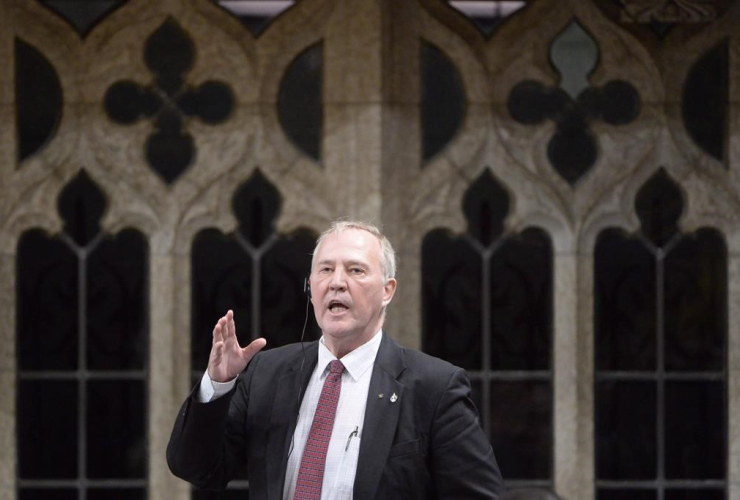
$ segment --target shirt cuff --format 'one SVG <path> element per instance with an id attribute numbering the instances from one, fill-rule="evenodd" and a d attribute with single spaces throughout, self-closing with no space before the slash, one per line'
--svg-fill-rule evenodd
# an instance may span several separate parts
<path id="1" fill-rule="evenodd" d="M 202 378 L 196 399 L 198 402 L 205 403 L 215 400 L 229 392 L 234 386 L 238 377 L 238 376 L 231 380 L 223 383 L 214 381 L 210 378 L 207 369 Z"/>

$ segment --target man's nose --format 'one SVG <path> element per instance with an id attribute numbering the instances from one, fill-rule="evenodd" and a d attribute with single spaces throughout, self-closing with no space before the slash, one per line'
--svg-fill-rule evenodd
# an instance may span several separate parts
<path id="1" fill-rule="evenodd" d="M 332 274 L 330 285 L 330 289 L 333 291 L 342 291 L 346 289 L 346 276 L 344 270 L 338 267 Z"/>

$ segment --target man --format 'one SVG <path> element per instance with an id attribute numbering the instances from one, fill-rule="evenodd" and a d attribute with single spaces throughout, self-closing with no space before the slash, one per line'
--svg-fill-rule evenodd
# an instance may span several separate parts
<path id="1" fill-rule="evenodd" d="M 396 290 L 394 251 L 386 238 L 373 226 L 359 222 L 336 222 L 319 238 L 313 255 L 309 294 L 322 335 L 322 340 L 259 352 L 267 342 L 259 338 L 242 349 L 237 342 L 232 310 L 219 320 L 213 331 L 213 344 L 207 371 L 178 414 L 166 455 L 172 473 L 202 488 L 223 489 L 241 464 L 248 463 L 251 500 L 357 499 L 497 499 L 503 490 L 501 477 L 490 444 L 481 430 L 476 409 L 470 399 L 469 381 L 463 370 L 420 352 L 400 347 L 381 330 L 386 310 Z"/>

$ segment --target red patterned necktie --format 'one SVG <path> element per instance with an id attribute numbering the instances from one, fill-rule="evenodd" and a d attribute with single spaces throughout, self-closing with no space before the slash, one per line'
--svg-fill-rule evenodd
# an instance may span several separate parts
<path id="1" fill-rule="evenodd" d="M 326 457 L 334 423 L 337 406 L 341 390 L 341 377 L 344 367 L 340 361 L 334 360 L 329 365 L 330 371 L 325 380 L 305 447 L 302 456 L 295 489 L 294 500 L 320 500 L 321 494 Z"/>

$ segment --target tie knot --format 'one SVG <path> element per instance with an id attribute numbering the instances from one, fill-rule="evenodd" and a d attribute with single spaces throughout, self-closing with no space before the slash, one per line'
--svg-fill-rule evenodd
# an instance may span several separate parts
<path id="1" fill-rule="evenodd" d="M 335 360 L 331 362 L 330 362 L 329 366 L 330 370 L 330 373 L 335 374 L 340 374 L 342 373 L 344 369 L 344 365 L 339 360 Z"/>

